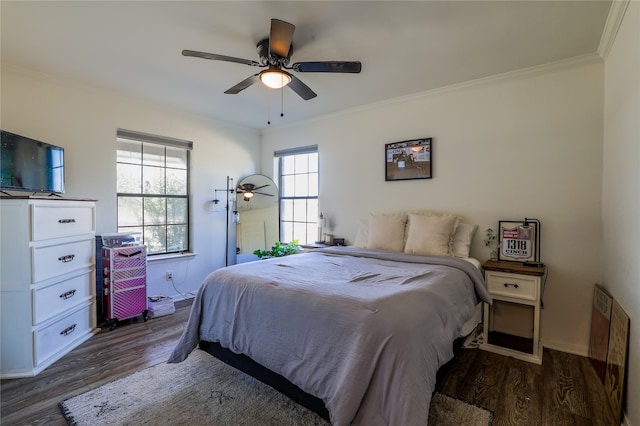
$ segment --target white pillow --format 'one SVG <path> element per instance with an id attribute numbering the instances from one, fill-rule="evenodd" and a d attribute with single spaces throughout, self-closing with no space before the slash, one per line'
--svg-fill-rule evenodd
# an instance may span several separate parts
<path id="1" fill-rule="evenodd" d="M 405 253 L 426 255 L 443 256 L 451 255 L 450 242 L 455 227 L 458 222 L 458 217 L 454 216 L 429 216 L 417 214 L 409 214 L 408 219 L 408 226 L 407 239 L 404 250 Z"/>
<path id="2" fill-rule="evenodd" d="M 430 210 L 413 210 L 406 213 L 426 216 L 447 217 L 455 217 L 456 219 L 449 244 L 449 255 L 453 256 L 453 236 L 459 223 L 460 223 L 460 218 L 454 214 L 448 213 L 435 212 Z M 408 229 L 408 223 L 405 233 L 405 245 L 409 230 Z"/>
<path id="3" fill-rule="evenodd" d="M 402 251 L 404 246 L 404 239 L 406 220 L 406 214 L 390 214 L 386 215 L 370 215 L 369 220 L 369 236 L 367 244 L 367 248 L 374 249 L 379 249 L 395 251 Z"/>
<path id="4" fill-rule="evenodd" d="M 463 223 L 459 223 L 453 234 L 452 243 L 452 252 L 453 256 L 463 258 L 468 258 L 473 237 L 479 225 L 475 225 Z"/>

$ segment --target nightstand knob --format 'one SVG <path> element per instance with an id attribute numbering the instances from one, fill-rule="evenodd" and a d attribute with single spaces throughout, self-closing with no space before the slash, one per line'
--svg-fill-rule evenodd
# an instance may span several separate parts
<path id="1" fill-rule="evenodd" d="M 504 283 L 504 287 L 507 287 L 511 286 L 515 288 L 518 288 L 519 286 L 518 284 L 512 283 Z"/>

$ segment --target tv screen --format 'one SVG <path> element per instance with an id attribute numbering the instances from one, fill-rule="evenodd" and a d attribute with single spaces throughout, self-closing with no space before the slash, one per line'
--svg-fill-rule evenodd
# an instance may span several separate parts
<path id="1" fill-rule="evenodd" d="M 5 131 L 1 131 L 0 160 L 0 189 L 4 190 L 49 193 L 64 193 L 64 149 L 60 147 L 49 144 Z"/>

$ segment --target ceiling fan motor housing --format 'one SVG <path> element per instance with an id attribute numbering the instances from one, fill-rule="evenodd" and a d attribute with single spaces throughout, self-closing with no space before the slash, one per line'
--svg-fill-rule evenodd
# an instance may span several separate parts
<path id="1" fill-rule="evenodd" d="M 269 38 L 266 38 L 260 41 L 259 41 L 256 48 L 262 65 L 285 66 L 289 64 L 290 59 L 293 52 L 293 45 L 290 46 L 288 54 L 286 58 L 281 57 L 275 54 L 269 52 Z"/>

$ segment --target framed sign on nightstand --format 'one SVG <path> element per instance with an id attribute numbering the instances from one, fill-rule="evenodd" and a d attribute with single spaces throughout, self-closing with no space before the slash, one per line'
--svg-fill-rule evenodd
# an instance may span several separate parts
<path id="1" fill-rule="evenodd" d="M 538 227 L 535 222 L 515 221 L 499 221 L 499 247 L 500 247 L 498 260 L 503 261 L 512 261 L 525 263 L 539 261 L 536 257 L 538 239 L 537 237 Z"/>

